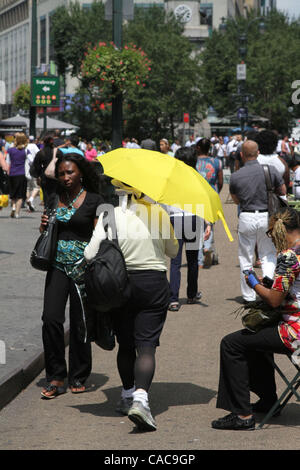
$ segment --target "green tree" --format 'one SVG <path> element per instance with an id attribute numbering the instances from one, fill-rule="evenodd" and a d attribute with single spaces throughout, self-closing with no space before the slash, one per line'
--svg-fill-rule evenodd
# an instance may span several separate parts
<path id="1" fill-rule="evenodd" d="M 30 107 L 30 85 L 26 83 L 22 83 L 17 89 L 14 93 L 13 96 L 13 101 L 14 107 L 20 110 L 28 111 Z"/>
<path id="2" fill-rule="evenodd" d="M 93 44 L 99 41 L 110 41 L 112 37 L 112 29 L 111 22 L 105 20 L 104 4 L 100 1 L 94 1 L 89 8 L 84 8 L 77 2 L 73 2 L 68 6 L 59 7 L 55 12 L 52 18 L 52 39 L 55 52 L 55 61 L 58 67 L 58 73 L 64 75 L 67 70 L 74 76 L 79 76 L 81 63 L 84 58 L 84 54 L 89 43 Z"/>
<path id="3" fill-rule="evenodd" d="M 67 102 L 66 109 L 66 120 L 71 122 L 80 127 L 80 134 L 87 139 L 91 140 L 95 138 L 101 140 L 111 140 L 111 103 L 105 103 L 100 99 L 93 97 L 89 90 L 82 87 L 79 87 L 72 99 Z"/>
<path id="4" fill-rule="evenodd" d="M 241 62 L 239 37 L 241 33 L 247 32 L 247 52 L 245 60 L 247 68 L 246 93 L 252 98 L 248 105 L 249 112 L 268 118 L 270 127 L 283 132 L 287 131 L 290 119 L 300 111 L 299 105 L 293 105 L 291 100 L 293 91 L 292 84 L 300 75 L 299 49 L 300 29 L 299 21 L 290 21 L 284 14 L 277 12 L 271 12 L 265 19 L 265 34 L 259 34 L 259 21 L 254 20 L 255 14 L 250 15 L 247 19 L 241 18 L 236 21 L 228 20 L 226 32 L 222 34 L 215 30 L 207 41 L 206 46 L 201 55 L 202 63 L 201 72 L 203 97 L 207 106 L 213 106 L 220 116 L 234 113 L 241 103 L 233 100 L 233 95 L 237 94 L 238 84 L 236 77 L 236 65 Z M 292 106 L 294 108 L 292 113 L 287 109 Z"/>
<path id="5" fill-rule="evenodd" d="M 198 55 L 194 53 L 191 43 L 183 34 L 183 27 L 173 14 L 167 14 L 164 9 L 154 6 L 148 9 L 135 8 L 134 21 L 128 23 L 124 31 L 124 41 L 133 43 L 144 50 L 152 63 L 150 76 L 146 83 L 146 87 L 134 93 L 129 93 L 126 99 L 129 106 L 123 110 L 127 122 L 126 131 L 133 136 L 142 127 L 151 133 L 157 141 L 162 135 L 168 135 L 174 138 L 175 127 L 178 122 L 182 122 L 184 112 L 189 112 L 196 120 L 201 118 L 201 101 L 199 73 L 200 68 Z"/>
<path id="6" fill-rule="evenodd" d="M 167 14 L 163 8 L 153 6 L 148 9 L 136 8 L 134 20 L 123 26 L 123 44 L 132 44 L 144 51 L 151 62 L 151 72 L 143 84 L 135 90 L 126 90 L 124 97 L 124 107 L 125 133 L 141 138 L 144 134 L 140 131 L 143 128 L 150 132 L 157 140 L 163 135 L 168 135 L 174 137 L 174 130 L 177 123 L 182 121 L 183 113 L 188 112 L 193 116 L 194 120 L 201 119 L 201 110 L 202 96 L 200 92 L 200 67 L 198 55 L 194 53 L 191 43 L 183 34 L 183 27 L 173 14 Z M 53 38 L 57 65 L 60 74 L 65 74 L 67 70 L 81 80 L 81 93 L 89 95 L 90 78 L 85 75 L 80 75 L 81 66 L 88 52 L 100 42 L 112 42 L 111 22 L 104 21 L 104 7 L 102 2 L 97 1 L 92 4 L 91 9 L 83 9 L 77 4 L 72 4 L 68 7 L 60 7 L 53 16 Z M 112 98 L 103 89 L 96 98 L 103 103 L 109 102 Z M 87 127 L 82 116 L 82 126 Z M 99 110 L 99 120 L 103 111 Z"/>

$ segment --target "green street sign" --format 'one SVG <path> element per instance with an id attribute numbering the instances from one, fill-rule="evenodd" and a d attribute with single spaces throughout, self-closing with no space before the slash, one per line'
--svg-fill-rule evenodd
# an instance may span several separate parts
<path id="1" fill-rule="evenodd" d="M 60 82 L 59 77 L 41 76 L 35 76 L 32 78 L 31 99 L 31 105 L 39 107 L 54 107 L 59 106 L 60 100 Z"/>

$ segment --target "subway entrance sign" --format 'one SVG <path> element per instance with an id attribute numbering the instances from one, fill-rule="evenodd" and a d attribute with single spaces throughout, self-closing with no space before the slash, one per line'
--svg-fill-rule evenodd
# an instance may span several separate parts
<path id="1" fill-rule="evenodd" d="M 31 99 L 31 105 L 39 107 L 52 107 L 59 106 L 60 98 L 60 82 L 59 77 L 41 76 L 35 76 L 32 78 Z"/>

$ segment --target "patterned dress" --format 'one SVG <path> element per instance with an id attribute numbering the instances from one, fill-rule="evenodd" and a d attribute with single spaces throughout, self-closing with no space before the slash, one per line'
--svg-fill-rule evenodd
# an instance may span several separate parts
<path id="1" fill-rule="evenodd" d="M 300 245 L 286 250 L 278 255 L 273 287 L 271 288 L 283 293 L 289 292 L 281 305 L 282 317 L 282 321 L 280 321 L 278 327 L 280 337 L 285 345 L 293 354 L 295 360 L 298 356 L 297 362 L 300 363 L 300 278 Z"/>

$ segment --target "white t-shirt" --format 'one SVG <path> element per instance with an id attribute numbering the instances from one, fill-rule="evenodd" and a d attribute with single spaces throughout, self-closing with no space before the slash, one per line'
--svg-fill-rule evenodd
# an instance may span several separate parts
<path id="1" fill-rule="evenodd" d="M 236 151 L 239 143 L 237 140 L 233 139 L 232 140 L 228 142 L 227 147 L 226 146 L 227 155 L 230 155 L 230 153 Z"/>
<path id="2" fill-rule="evenodd" d="M 276 151 L 277 153 L 281 153 L 281 149 L 282 139 L 279 139 L 277 145 Z"/>
<path id="3" fill-rule="evenodd" d="M 195 143 L 194 139 L 193 141 L 188 140 L 185 144 L 186 147 L 190 147 L 190 146 L 195 144 Z"/>
<path id="4" fill-rule="evenodd" d="M 285 166 L 279 158 L 277 154 L 265 155 L 259 154 L 257 159 L 260 164 L 266 165 L 270 165 L 276 168 L 276 169 L 282 178 L 285 172 Z"/>
<path id="5" fill-rule="evenodd" d="M 226 146 L 227 145 L 218 143 L 214 145 L 216 146 L 215 147 L 217 151 L 217 157 L 221 158 L 225 156 L 226 150 Z"/>
<path id="6" fill-rule="evenodd" d="M 29 149 L 30 155 L 30 159 L 31 163 L 32 163 L 36 155 L 39 151 L 39 149 L 37 145 L 33 143 L 29 143 L 27 146 L 28 151 Z"/>
<path id="7" fill-rule="evenodd" d="M 117 233 L 119 245 L 125 258 L 126 265 L 128 270 L 150 270 L 167 271 L 167 263 L 166 256 L 173 258 L 177 255 L 178 249 L 178 242 L 175 237 L 173 228 L 168 215 L 159 205 L 155 204 L 146 205 L 146 204 L 131 202 L 125 210 L 120 207 L 114 208 Z M 103 214 L 100 214 L 99 218 L 91 239 L 84 252 L 85 259 L 89 261 L 97 254 L 101 241 L 105 239 L 106 235 L 103 226 Z M 108 227 L 108 236 L 112 240 L 112 231 Z M 150 216 L 148 211 L 151 210 Z"/>
<path id="8" fill-rule="evenodd" d="M 295 199 L 300 199 L 300 167 L 298 167 L 294 173 L 294 180 L 293 189 L 293 193 L 295 197 Z"/>

